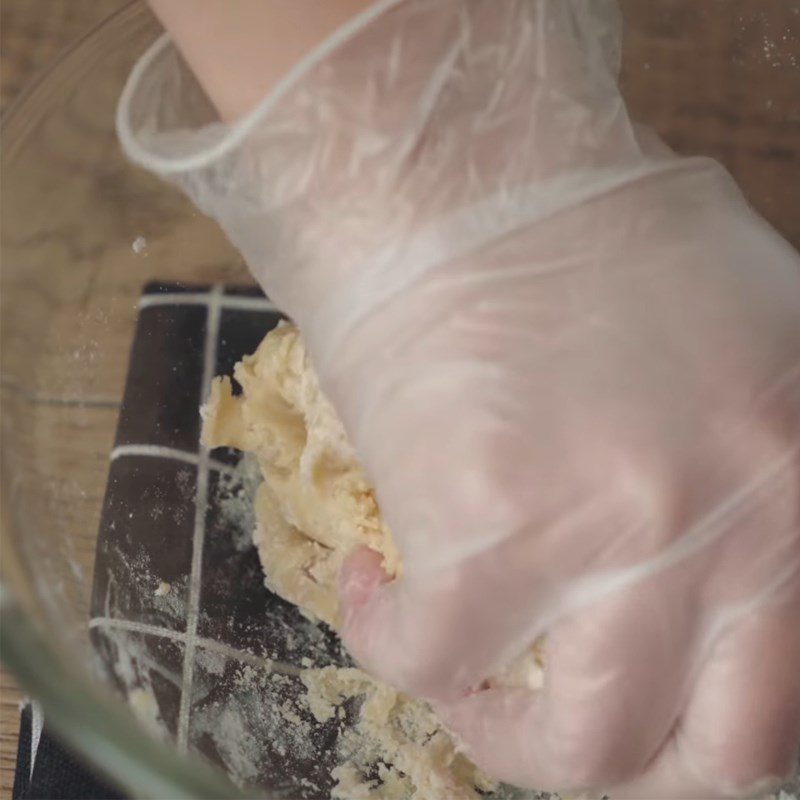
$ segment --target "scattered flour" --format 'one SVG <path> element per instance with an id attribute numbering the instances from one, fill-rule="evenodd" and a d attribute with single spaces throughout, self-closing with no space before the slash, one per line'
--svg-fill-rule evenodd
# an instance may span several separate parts
<path id="1" fill-rule="evenodd" d="M 257 460 L 252 454 L 247 453 L 242 456 L 235 470 L 228 472 L 220 472 L 216 484 L 215 506 L 219 514 L 217 524 L 227 530 L 237 551 L 247 550 L 254 544 L 253 533 L 256 529 L 256 522 L 254 500 L 262 479 Z"/>
<path id="2" fill-rule="evenodd" d="M 151 733 L 162 739 L 163 731 L 159 707 L 151 686 L 133 688 L 128 695 L 128 701 L 137 719 Z"/>
<path id="3" fill-rule="evenodd" d="M 225 654 L 208 648 L 203 648 L 201 652 L 202 656 L 202 667 L 208 675 L 220 676 L 224 674 L 228 659 Z"/>

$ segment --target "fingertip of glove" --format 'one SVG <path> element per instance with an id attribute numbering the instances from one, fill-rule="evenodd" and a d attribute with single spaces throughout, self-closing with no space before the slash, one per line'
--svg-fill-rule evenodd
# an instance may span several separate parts
<path id="1" fill-rule="evenodd" d="M 379 675 L 378 663 L 388 659 L 386 630 L 388 625 L 384 605 L 385 598 L 379 590 L 391 580 L 383 568 L 383 557 L 374 550 L 362 546 L 350 553 L 343 563 L 339 576 L 340 617 L 341 621 L 340 632 L 348 650 L 362 668 Z"/>
<path id="2" fill-rule="evenodd" d="M 529 724 L 535 713 L 536 696 L 528 690 L 513 688 L 499 688 L 479 691 L 449 702 L 435 702 L 434 706 L 437 714 L 458 741 L 458 748 L 484 769 L 500 778 L 519 785 L 529 785 L 536 774 L 534 753 L 528 753 L 533 728 Z"/>
<path id="3" fill-rule="evenodd" d="M 339 592 L 343 612 L 344 628 L 348 628 L 354 616 L 369 600 L 380 586 L 388 581 L 389 577 L 383 569 L 383 557 L 375 551 L 366 547 L 359 547 L 349 554 L 342 565 L 339 577 Z"/>

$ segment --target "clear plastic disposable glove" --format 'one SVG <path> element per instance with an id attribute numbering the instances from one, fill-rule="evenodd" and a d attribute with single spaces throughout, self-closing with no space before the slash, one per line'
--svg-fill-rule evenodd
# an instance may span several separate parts
<path id="1" fill-rule="evenodd" d="M 713 160 L 680 158 L 630 121 L 616 84 L 619 40 L 616 8 L 602 0 L 409 0 L 378 3 L 297 67 L 251 114 L 230 125 L 216 124 L 165 41 L 139 64 L 122 98 L 119 120 L 121 140 L 132 158 L 177 183 L 227 231 L 271 296 L 300 324 L 325 387 L 364 462 L 405 562 L 402 580 L 383 584 L 379 560 L 367 551 L 354 554 L 343 578 L 346 642 L 359 660 L 396 685 L 432 699 L 480 766 L 512 783 L 543 788 L 609 787 L 616 797 L 707 798 L 756 793 L 793 767 L 800 730 L 800 259 L 748 206 L 729 176 Z M 484 681 L 545 634 L 546 680 L 542 690 L 497 688 Z"/>

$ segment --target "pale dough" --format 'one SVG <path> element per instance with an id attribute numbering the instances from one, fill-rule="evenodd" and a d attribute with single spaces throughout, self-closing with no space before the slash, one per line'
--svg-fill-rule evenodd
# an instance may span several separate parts
<path id="1" fill-rule="evenodd" d="M 234 397 L 229 377 L 215 378 L 209 401 L 202 410 L 204 421 L 202 439 L 207 447 L 229 446 L 256 454 L 264 479 L 255 499 L 258 528 L 255 537 L 269 588 L 337 629 L 339 618 L 337 579 L 344 558 L 357 544 L 365 545 L 383 554 L 385 571 L 394 578 L 400 569 L 399 557 L 388 527 L 382 522 L 371 486 L 356 458 L 340 420 L 321 390 L 297 329 L 285 324 L 270 332 L 254 354 L 237 363 L 233 374 L 243 393 Z"/>

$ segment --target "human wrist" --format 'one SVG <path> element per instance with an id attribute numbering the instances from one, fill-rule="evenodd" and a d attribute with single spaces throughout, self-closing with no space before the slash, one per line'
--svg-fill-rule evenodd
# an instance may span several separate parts
<path id="1" fill-rule="evenodd" d="M 237 0 L 234 14 L 230 1 L 219 0 L 149 0 L 151 6 L 224 120 L 229 121 L 246 114 L 298 62 L 338 28 L 369 5 L 373 0 L 325 0 L 324 4 L 311 0 Z"/>

